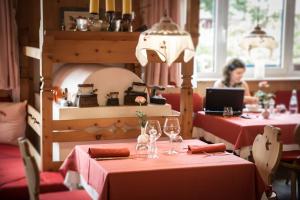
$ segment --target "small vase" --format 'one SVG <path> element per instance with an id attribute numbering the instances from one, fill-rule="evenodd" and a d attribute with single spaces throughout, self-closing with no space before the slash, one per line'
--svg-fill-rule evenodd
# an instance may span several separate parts
<path id="1" fill-rule="evenodd" d="M 270 113 L 268 109 L 266 107 L 262 113 L 263 118 L 265 119 L 269 119 Z"/>
<path id="2" fill-rule="evenodd" d="M 146 131 L 144 127 L 141 127 L 141 134 L 137 137 L 136 152 L 138 157 L 141 158 L 146 158 L 147 156 L 148 149 L 149 137 L 146 133 Z"/>
<path id="3" fill-rule="evenodd" d="M 148 144 L 149 140 L 149 136 L 146 134 L 146 130 L 145 127 L 141 127 L 141 133 L 138 137 L 137 140 L 138 145 L 139 143 L 142 144 Z"/>

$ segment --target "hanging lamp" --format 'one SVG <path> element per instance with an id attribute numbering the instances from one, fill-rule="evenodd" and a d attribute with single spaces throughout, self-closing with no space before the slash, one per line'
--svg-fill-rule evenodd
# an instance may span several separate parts
<path id="1" fill-rule="evenodd" d="M 184 62 L 187 62 L 194 57 L 194 46 L 191 37 L 189 33 L 185 31 L 180 29 L 180 28 L 171 18 L 167 16 L 166 11 L 164 15 L 159 22 L 154 24 L 151 28 L 141 33 L 139 39 L 136 49 L 136 56 L 141 65 L 144 66 L 148 63 L 147 50 L 155 51 L 161 60 L 166 63 L 170 66 L 180 55 L 184 51 Z"/>

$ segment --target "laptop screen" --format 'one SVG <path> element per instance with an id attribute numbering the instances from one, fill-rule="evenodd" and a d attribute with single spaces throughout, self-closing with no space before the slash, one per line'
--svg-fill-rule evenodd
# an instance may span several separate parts
<path id="1" fill-rule="evenodd" d="M 224 107 L 232 107 L 234 113 L 242 113 L 243 107 L 244 93 L 244 89 L 238 88 L 207 88 L 206 91 L 206 100 L 205 111 L 208 113 L 223 113 L 224 109 Z"/>

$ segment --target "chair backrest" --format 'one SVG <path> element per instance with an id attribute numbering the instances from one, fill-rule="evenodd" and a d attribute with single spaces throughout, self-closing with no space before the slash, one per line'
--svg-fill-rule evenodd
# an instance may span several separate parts
<path id="1" fill-rule="evenodd" d="M 262 179 L 266 185 L 271 185 L 271 176 L 276 170 L 279 164 L 281 156 L 282 150 L 282 143 L 280 142 L 280 138 L 281 130 L 278 128 L 270 126 L 265 126 L 263 135 L 260 134 L 256 136 L 255 140 L 252 147 L 252 152 L 254 161 L 260 175 Z"/>
<path id="2" fill-rule="evenodd" d="M 34 158 L 30 153 L 29 148 L 29 142 L 27 139 L 23 138 L 19 138 L 18 141 L 20 150 L 25 168 L 25 171 L 27 179 L 28 187 L 30 198 L 30 200 L 38 200 L 39 198 L 39 186 L 40 180 L 38 167 L 36 162 Z"/>
<path id="3" fill-rule="evenodd" d="M 162 93 L 161 95 L 165 98 L 166 98 L 167 103 L 171 105 L 173 110 L 180 112 L 180 93 Z M 193 93 L 193 112 L 197 113 L 198 111 L 202 111 L 203 109 L 203 100 L 202 96 L 201 96 L 197 93 Z"/>
<path id="4" fill-rule="evenodd" d="M 299 124 L 295 127 L 294 132 L 294 138 L 296 143 L 300 145 L 300 124 Z"/>

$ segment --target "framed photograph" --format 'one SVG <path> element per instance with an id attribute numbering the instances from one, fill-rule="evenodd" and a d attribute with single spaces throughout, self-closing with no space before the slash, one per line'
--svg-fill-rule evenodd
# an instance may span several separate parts
<path id="1" fill-rule="evenodd" d="M 80 17 L 83 18 L 92 18 L 90 17 L 96 18 L 94 17 L 99 18 L 97 17 L 99 16 L 90 14 L 86 8 L 61 8 L 60 14 L 60 18 L 61 22 L 60 21 L 61 26 L 64 26 L 64 30 L 67 31 L 74 31 L 76 28 L 76 19 Z"/>

